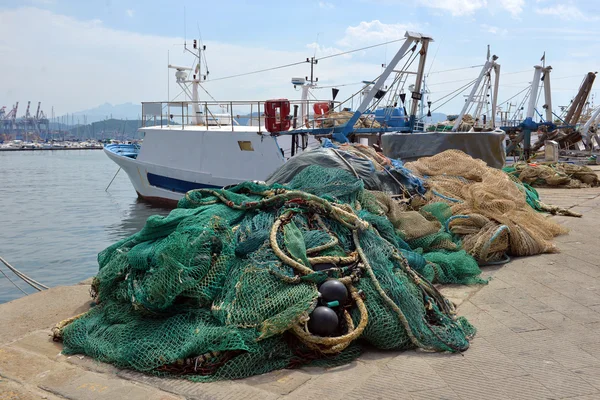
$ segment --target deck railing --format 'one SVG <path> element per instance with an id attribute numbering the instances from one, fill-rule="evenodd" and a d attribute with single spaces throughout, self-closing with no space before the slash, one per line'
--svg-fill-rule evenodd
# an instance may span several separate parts
<path id="1" fill-rule="evenodd" d="M 233 132 L 235 126 L 257 126 L 260 133 L 265 127 L 265 115 L 264 111 L 265 101 L 227 101 L 223 102 L 209 101 L 198 102 L 196 108 L 194 103 L 190 101 L 181 101 L 179 102 L 142 102 L 142 127 L 155 126 L 171 126 L 183 129 L 187 126 L 204 126 L 207 130 L 211 127 L 230 127 Z M 316 128 L 320 126 L 324 119 L 329 119 L 313 113 L 313 106 L 317 103 L 328 103 L 331 110 L 339 109 L 341 103 L 324 100 L 290 100 L 291 124 L 292 129 L 309 128 Z M 308 112 L 309 119 L 302 122 L 301 110 L 303 105 Z M 194 112 L 195 107 L 198 111 Z"/>

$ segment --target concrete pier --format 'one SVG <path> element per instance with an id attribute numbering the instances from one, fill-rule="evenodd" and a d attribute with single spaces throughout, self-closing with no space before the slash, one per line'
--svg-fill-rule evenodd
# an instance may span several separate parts
<path id="1" fill-rule="evenodd" d="M 493 278 L 488 285 L 463 286 L 457 285 L 446 286 L 442 291 L 459 305 L 459 314 L 466 316 L 479 331 L 470 349 L 463 354 L 441 354 L 416 351 L 397 352 L 368 350 L 357 361 L 333 369 L 311 368 L 279 371 L 242 380 L 202 384 L 184 380 L 159 378 L 113 367 L 82 356 L 61 356 L 61 345 L 51 341 L 50 328 L 57 322 L 89 309 L 89 284 L 53 288 L 0 306 L 0 399 L 121 399 L 135 400 L 206 399 L 415 399 L 558 399 L 587 400 L 600 399 L 600 188 L 587 189 L 539 189 L 542 201 L 582 213 L 584 218 L 552 217 L 571 229 L 570 234 L 556 238 L 561 253 L 514 259 L 504 266 L 484 267 L 484 276 Z"/>

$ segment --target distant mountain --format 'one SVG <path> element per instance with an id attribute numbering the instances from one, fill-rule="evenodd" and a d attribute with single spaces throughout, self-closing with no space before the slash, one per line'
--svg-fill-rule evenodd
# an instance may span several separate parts
<path id="1" fill-rule="evenodd" d="M 136 120 L 140 118 L 142 109 L 141 104 L 126 103 L 115 105 L 109 103 L 105 103 L 97 107 L 72 113 L 69 114 L 69 122 L 72 115 L 75 120 L 79 119 L 80 124 L 84 124 L 84 117 L 86 117 L 88 124 L 95 122 L 103 121 L 106 119 L 121 119 Z"/>
<path id="2" fill-rule="evenodd" d="M 85 125 L 82 124 L 68 127 L 68 132 L 65 137 L 69 139 L 75 140 L 98 139 L 96 140 L 115 139 L 122 140 L 141 139 L 144 135 L 137 130 L 141 127 L 142 121 L 137 119 L 105 119 L 107 120 L 98 121 Z M 155 121 L 146 121 L 146 126 L 151 126 Z M 165 118 L 162 122 L 166 125 L 168 122 Z M 157 120 L 155 124 L 160 125 L 160 120 Z M 171 124 L 177 124 L 172 121 Z"/>
<path id="3" fill-rule="evenodd" d="M 84 140 L 89 138 L 98 139 L 116 139 L 125 140 L 129 139 L 140 138 L 141 134 L 137 130 L 141 125 L 141 121 L 136 119 L 131 120 L 125 119 L 108 119 L 94 122 L 90 124 L 70 127 L 69 131 L 69 135 L 71 138 Z"/>
<path id="4" fill-rule="evenodd" d="M 438 123 L 444 121 L 447 119 L 447 115 L 442 113 L 432 113 L 432 115 L 431 117 L 427 117 L 425 121 L 428 122 L 435 123 L 433 124 Z"/>

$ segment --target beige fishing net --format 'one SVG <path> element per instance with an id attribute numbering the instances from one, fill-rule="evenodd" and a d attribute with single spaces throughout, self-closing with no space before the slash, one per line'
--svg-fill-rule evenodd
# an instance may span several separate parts
<path id="1" fill-rule="evenodd" d="M 405 167 L 425 178 L 430 188 L 427 200 L 432 203 L 445 202 L 451 205 L 452 215 L 446 223 L 451 232 L 464 235 L 463 246 L 467 252 L 482 261 L 492 261 L 500 259 L 505 254 L 523 256 L 558 251 L 551 241 L 556 235 L 567 233 L 566 229 L 529 206 L 524 187 L 501 170 L 488 167 L 483 161 L 474 159 L 459 150 L 449 150 L 437 155 L 406 164 Z"/>
<path id="2" fill-rule="evenodd" d="M 565 163 L 529 163 L 520 162 L 504 169 L 508 173 L 525 183 L 539 187 L 551 187 L 584 188 L 600 185 L 600 181 L 596 172 L 587 166 Z"/>
<path id="3" fill-rule="evenodd" d="M 328 128 L 345 125 L 351 118 L 354 114 L 354 112 L 346 111 L 341 111 L 339 112 L 331 112 L 325 115 L 321 122 L 323 128 Z M 354 125 L 354 128 L 380 128 L 381 124 L 374 120 L 365 116 L 361 116 L 358 120 Z"/>

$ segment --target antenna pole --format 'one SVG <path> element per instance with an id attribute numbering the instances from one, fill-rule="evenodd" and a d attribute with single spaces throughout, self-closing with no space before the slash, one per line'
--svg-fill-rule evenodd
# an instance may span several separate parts
<path id="1" fill-rule="evenodd" d="M 201 67 L 202 62 L 201 58 L 202 46 L 199 42 L 198 45 L 198 80 L 201 81 L 202 74 L 201 70 L 202 66 Z"/>

